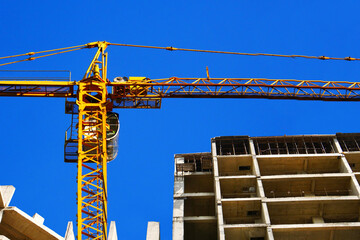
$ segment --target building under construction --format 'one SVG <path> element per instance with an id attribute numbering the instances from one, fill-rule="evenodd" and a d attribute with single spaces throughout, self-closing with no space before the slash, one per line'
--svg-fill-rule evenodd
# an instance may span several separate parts
<path id="1" fill-rule="evenodd" d="M 237 239 L 252 240 L 297 240 L 329 239 L 333 240 L 360 239 L 360 188 L 358 182 L 360 178 L 360 133 L 345 134 L 339 133 L 335 135 L 322 135 L 259 137 L 240 136 L 216 137 L 211 140 L 211 153 L 175 154 L 174 208 L 173 213 L 173 240 L 216 240 L 233 240 Z"/>
<path id="2" fill-rule="evenodd" d="M 235 136 L 229 137 L 216 137 L 211 140 L 211 153 L 175 154 L 175 164 L 173 227 L 173 240 L 291 240 L 315 240 L 320 239 L 341 240 L 360 239 L 360 133 L 341 134 L 332 135 L 313 135 L 266 137 Z M 64 238 L 44 225 L 44 218 L 37 214 L 31 217 L 16 207 L 8 207 L 15 190 L 13 186 L 0 186 L 0 240 L 9 240 L 34 239 L 75 240 L 72 223 L 69 223 Z M 159 222 L 149 222 L 146 240 L 160 240 Z M 111 222 L 108 240 L 117 240 L 115 223 Z"/>
<path id="3" fill-rule="evenodd" d="M 359 185 L 356 179 L 357 175 L 359 147 L 356 134 L 339 134 L 335 135 L 271 137 L 219 137 L 212 140 L 211 153 L 187 154 L 175 155 L 174 239 L 253 239 L 352 239 L 360 236 L 359 213 Z M 331 60 L 360 61 L 360 58 L 272 54 L 231 52 L 170 47 L 146 46 L 98 41 L 74 46 L 0 57 L 2 66 L 84 49 L 97 49 L 95 54 L 83 77 L 74 81 L 69 71 L 69 77 L 34 76 L 16 77 L 12 74 L 27 72 L 23 70 L 4 70 L 8 75 L 0 80 L 0 97 L 25 97 L 64 98 L 66 113 L 73 117 L 65 139 L 65 162 L 77 163 L 76 231 L 78 240 L 88 239 L 111 240 L 115 235 L 108 223 L 107 162 L 113 160 L 117 155 L 118 118 L 115 109 L 159 109 L 164 98 L 210 98 L 214 99 L 235 98 L 285 99 L 350 102 L 360 102 L 360 82 L 253 78 L 211 78 L 207 68 L 206 78 L 189 78 L 169 77 L 158 79 L 151 79 L 147 77 L 115 77 L 112 81 L 108 77 L 108 46 L 162 49 L 168 51 L 179 51 L 223 54 Z M 158 223 L 149 222 L 148 240 L 159 238 Z M 14 210 L 0 205 L 0 224 L 5 221 L 7 212 Z M 30 222 L 42 222 L 37 214 Z M 32 74 L 45 71 L 30 70 Z M 9 236 L 2 232 L 0 225 L 0 235 Z M 26 239 L 33 239 L 26 235 Z"/>

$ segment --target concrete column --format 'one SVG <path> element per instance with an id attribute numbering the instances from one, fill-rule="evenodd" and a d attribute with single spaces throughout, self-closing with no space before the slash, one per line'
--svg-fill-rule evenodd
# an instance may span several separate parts
<path id="1" fill-rule="evenodd" d="M 346 159 L 342 149 L 339 142 L 338 142 L 337 138 L 334 138 L 334 141 L 337 152 L 341 154 L 340 171 L 343 173 L 352 173 L 352 170 Z"/>
<path id="2" fill-rule="evenodd" d="M 8 206 L 10 202 L 15 191 L 15 187 L 10 185 L 3 185 L 5 186 L 0 186 L 0 208 L 4 208 Z"/>
<path id="3" fill-rule="evenodd" d="M 351 177 L 350 190 L 352 191 L 351 194 L 352 195 L 360 196 L 360 187 L 356 178 L 354 174 Z"/>
<path id="4" fill-rule="evenodd" d="M 269 226 L 270 226 L 271 222 L 270 224 L 270 219 L 268 210 L 267 205 L 265 202 L 260 203 L 262 204 L 262 221 Z"/>
<path id="5" fill-rule="evenodd" d="M 258 177 L 260 177 L 260 171 L 258 163 L 256 156 L 256 153 L 253 141 L 252 139 L 249 139 L 249 144 L 252 157 L 253 163 L 253 174 L 257 176 Z"/>
<path id="6" fill-rule="evenodd" d="M 341 147 L 339 142 L 338 141 L 336 137 L 334 137 L 334 140 L 333 138 L 335 145 L 336 151 L 339 153 L 343 153 L 343 151 Z"/>
<path id="7" fill-rule="evenodd" d="M 225 240 L 225 236 L 224 225 L 223 215 L 221 197 L 221 193 L 219 176 L 218 163 L 216 148 L 216 144 L 215 141 L 212 141 L 211 150 L 212 151 L 213 163 L 214 184 L 215 200 L 215 208 L 217 217 L 218 227 L 218 239 L 221 240 Z"/>
<path id="8" fill-rule="evenodd" d="M 267 239 L 270 240 L 274 240 L 273 232 L 271 228 L 269 227 L 267 227 Z"/>
<path id="9" fill-rule="evenodd" d="M 224 223 L 223 216 L 222 205 L 220 201 L 220 205 L 219 203 L 216 208 L 218 224 L 218 239 L 221 240 L 225 240 L 225 236 Z"/>
<path id="10" fill-rule="evenodd" d="M 73 229 L 73 223 L 70 221 L 69 220 L 67 227 L 65 235 L 64 240 L 75 240 L 75 237 Z"/>
<path id="11" fill-rule="evenodd" d="M 350 186 L 351 194 L 352 195 L 360 196 L 360 187 L 357 180 L 356 179 L 355 174 L 353 174 L 353 172 L 350 166 L 347 161 L 342 149 L 336 137 L 335 139 L 334 137 L 334 141 L 337 151 L 342 154 L 341 159 L 341 171 L 344 173 L 352 173 Z"/>
<path id="12" fill-rule="evenodd" d="M 270 240 L 274 240 L 274 236 L 273 235 L 271 227 L 270 229 L 271 223 L 270 218 L 267 206 L 267 203 L 263 201 L 267 199 L 266 198 L 263 186 L 261 177 L 260 168 L 257 160 L 255 148 L 254 143 L 252 139 L 249 139 L 249 144 L 253 161 L 254 169 L 254 175 L 256 175 L 257 181 L 257 195 L 261 198 L 262 214 L 262 222 L 266 224 L 267 226 L 267 239 Z"/>
<path id="13" fill-rule="evenodd" d="M 115 221 L 111 221 L 109 230 L 108 239 L 109 240 L 118 240 L 117 232 L 116 227 Z"/>
<path id="14" fill-rule="evenodd" d="M 182 176 L 183 174 L 183 172 L 179 172 L 178 174 L 177 169 L 177 164 L 184 164 L 184 158 L 183 158 L 177 157 L 179 158 L 175 158 L 174 165 L 174 176 Z"/>
<path id="15" fill-rule="evenodd" d="M 173 240 L 183 240 L 184 238 L 184 198 L 181 196 L 184 192 L 184 177 L 182 176 L 176 176 L 175 174 L 174 185 L 174 191 L 173 212 Z"/>
<path id="16" fill-rule="evenodd" d="M 257 178 L 257 195 L 262 198 L 265 198 L 265 194 L 264 189 L 262 184 L 262 180 L 259 178 Z"/>
<path id="17" fill-rule="evenodd" d="M 173 220 L 173 240 L 183 240 L 184 238 L 184 200 L 174 200 Z"/>
<path id="18" fill-rule="evenodd" d="M 147 233 L 146 240 L 160 240 L 160 226 L 159 222 L 148 222 Z"/>

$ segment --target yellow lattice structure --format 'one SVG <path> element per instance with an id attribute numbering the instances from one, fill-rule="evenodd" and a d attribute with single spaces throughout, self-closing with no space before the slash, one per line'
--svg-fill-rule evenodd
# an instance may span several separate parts
<path id="1" fill-rule="evenodd" d="M 79 82 L 79 95 L 77 103 L 79 107 L 78 146 L 78 172 L 77 181 L 78 227 L 78 240 L 83 236 L 89 239 L 97 239 L 106 240 L 107 226 L 107 198 L 106 194 L 107 180 L 107 170 L 106 166 L 107 162 L 106 139 L 106 101 L 107 95 L 105 83 L 99 79 L 95 78 L 91 78 Z"/>
<path id="2" fill-rule="evenodd" d="M 78 162 L 77 186 L 77 232 L 78 240 L 87 239 L 107 240 L 107 163 L 108 159 L 107 144 L 107 112 L 114 108 L 160 108 L 162 98 L 256 98 L 336 101 L 360 101 L 360 82 L 296 80 L 288 79 L 220 78 L 210 78 L 207 70 L 207 78 L 179 78 L 175 77 L 153 80 L 143 77 L 120 78 L 111 82 L 107 78 L 107 57 L 106 48 L 110 45 L 117 46 L 160 49 L 171 51 L 183 51 L 254 56 L 269 56 L 312 59 L 333 60 L 360 61 L 360 58 L 293 55 L 288 55 L 257 53 L 246 53 L 166 47 L 161 47 L 101 42 L 93 42 L 86 44 L 70 47 L 0 57 L 0 60 L 11 59 L 10 62 L 0 63 L 0 66 L 27 61 L 88 48 L 97 48 L 97 51 L 82 80 L 74 82 L 70 81 L 28 80 L 0 79 L 0 97 L 18 96 L 45 97 L 56 97 L 77 98 L 76 104 L 72 102 L 68 105 L 74 119 L 78 113 L 78 121 L 74 121 L 75 137 L 65 138 L 70 148 L 76 148 L 73 152 L 69 151 L 69 159 L 65 158 L 69 162 Z M 78 111 L 72 109 L 77 103 Z M 19 57 L 23 59 L 13 61 Z M 109 94 L 107 88 L 111 89 Z"/>
<path id="3" fill-rule="evenodd" d="M 83 79 L 79 82 L 78 89 L 78 97 L 77 104 L 79 108 L 78 137 L 78 161 L 77 190 L 77 221 L 78 240 L 85 239 L 92 239 L 107 240 L 107 157 L 106 134 L 107 111 L 106 107 L 107 103 L 106 76 L 106 63 L 107 56 L 105 50 L 107 45 L 102 43 L 97 43 L 98 50 L 89 67 Z M 101 57 L 101 61 L 97 60 Z"/>

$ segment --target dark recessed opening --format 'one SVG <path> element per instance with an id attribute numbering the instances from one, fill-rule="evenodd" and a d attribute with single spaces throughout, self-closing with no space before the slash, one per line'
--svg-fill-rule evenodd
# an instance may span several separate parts
<path id="1" fill-rule="evenodd" d="M 252 168 L 249 166 L 239 166 L 239 171 L 249 170 Z"/>
<path id="2" fill-rule="evenodd" d="M 260 211 L 248 211 L 247 214 L 247 216 L 259 216 L 260 215 Z"/>
<path id="3" fill-rule="evenodd" d="M 262 237 L 250 237 L 250 240 L 263 240 L 266 238 Z"/>

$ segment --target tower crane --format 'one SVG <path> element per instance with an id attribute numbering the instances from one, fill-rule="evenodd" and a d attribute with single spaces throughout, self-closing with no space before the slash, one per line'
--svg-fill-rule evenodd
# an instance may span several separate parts
<path id="1" fill-rule="evenodd" d="M 172 51 L 188 51 L 257 56 L 268 56 L 330 60 L 339 60 L 356 61 L 360 59 L 351 57 L 337 58 L 321 56 L 286 55 L 255 53 L 257 54 L 203 50 L 121 44 L 117 44 L 99 41 L 77 46 L 37 52 L 33 52 L 0 58 L 0 60 L 23 57 L 24 59 L 3 63 L 0 66 L 26 61 L 30 61 L 40 58 L 87 48 L 98 48 L 83 78 L 79 81 L 61 81 L 39 80 L 26 81 L 1 79 L 0 84 L 0 97 L 59 97 L 66 98 L 65 108 L 67 113 L 72 114 L 72 123 L 65 140 L 65 150 L 64 157 L 66 162 L 77 162 L 77 239 L 92 239 L 107 240 L 107 162 L 115 158 L 117 151 L 116 137 L 118 133 L 117 115 L 111 111 L 116 108 L 160 108 L 162 99 L 169 98 L 255 98 L 278 99 L 316 100 L 329 101 L 360 101 L 360 82 L 330 81 L 312 81 L 288 79 L 225 78 L 211 78 L 207 72 L 207 78 L 183 78 L 173 77 L 161 79 L 150 79 L 146 77 L 118 77 L 109 82 L 107 75 L 107 54 L 106 50 L 109 45 L 120 46 L 162 49 Z"/>

